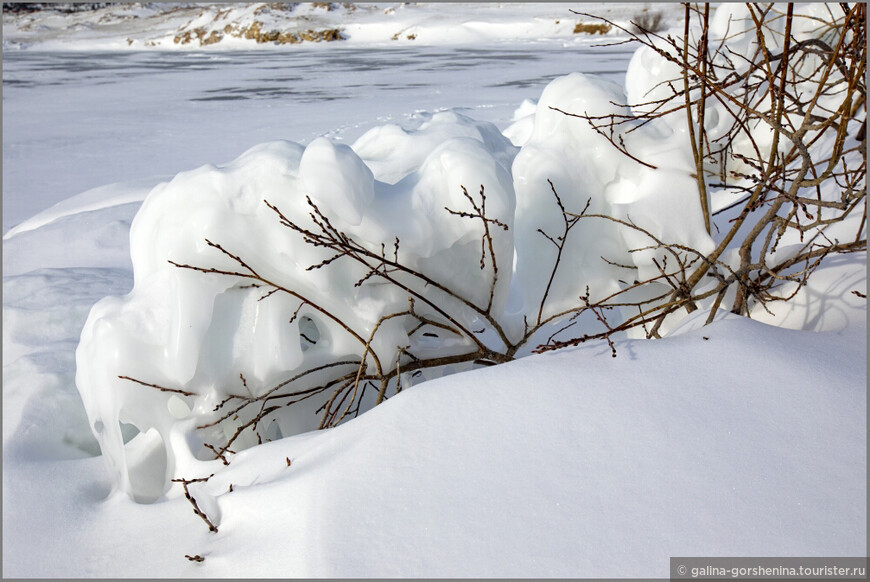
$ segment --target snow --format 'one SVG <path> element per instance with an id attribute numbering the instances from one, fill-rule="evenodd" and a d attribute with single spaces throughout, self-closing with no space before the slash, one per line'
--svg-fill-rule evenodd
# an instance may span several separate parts
<path id="1" fill-rule="evenodd" d="M 307 146 L 299 162 L 298 170 L 303 189 L 308 192 L 315 202 L 320 204 L 328 215 L 335 215 L 340 220 L 352 226 L 357 226 L 362 222 L 364 214 L 374 199 L 374 177 L 371 171 L 349 146 L 341 144 L 334 145 L 328 138 L 319 138 Z"/>
<path id="2" fill-rule="evenodd" d="M 567 209 L 631 218 L 659 237 L 707 250 L 715 244 L 700 222 L 692 159 L 674 120 L 633 131 L 630 144 L 659 167 L 654 171 L 633 164 L 581 121 L 550 109 L 603 114 L 655 85 L 655 55 L 598 47 L 572 33 L 575 20 L 564 5 L 361 5 L 355 10 L 335 4 L 331 10 L 304 4 L 293 12 L 319 27 L 342 24 L 348 43 L 311 43 L 280 49 L 231 38 L 193 52 L 171 41 L 176 32 L 227 24 L 277 26 L 288 16 L 247 5 L 182 7 L 168 14 L 151 5 L 129 5 L 89 16 L 42 13 L 4 23 L 4 106 L 4 206 L 3 273 L 3 577 L 662 577 L 673 555 L 860 556 L 866 551 L 866 299 L 866 257 L 862 252 L 827 260 L 794 299 L 741 318 L 722 312 L 706 327 L 708 307 L 668 323 L 662 340 L 619 338 L 614 359 L 606 342 L 526 356 L 503 365 L 454 373 L 414 385 L 332 430 L 316 431 L 315 403 L 303 402 L 280 413 L 263 444 L 241 438 L 228 467 L 205 452 L 196 425 L 242 382 L 256 394 L 288 374 L 359 350 L 336 323 L 292 296 L 243 286 L 246 281 L 174 267 L 166 261 L 236 270 L 240 265 L 205 239 L 247 259 L 259 275 L 302 293 L 367 335 L 381 316 L 407 307 L 407 296 L 371 282 L 355 287 L 366 271 L 355 265 L 306 271 L 332 254 L 297 242 L 264 199 L 293 221 L 310 226 L 308 196 L 337 226 L 370 249 L 389 248 L 399 235 L 401 259 L 436 280 L 450 280 L 474 304 L 487 303 L 492 273 L 480 269 L 482 224 L 443 210 L 466 210 L 485 185 L 488 214 L 511 228 L 492 232 L 501 275 L 494 289 L 492 315 L 516 336 L 524 316 L 548 315 L 569 307 L 579 281 L 599 296 L 617 289 L 615 269 L 599 257 L 634 265 L 640 277 L 652 267 L 653 252 L 628 252 L 649 240 L 606 221 L 584 220 L 571 234 L 563 268 L 550 286 L 547 279 L 556 248 L 540 232 L 562 234 L 549 178 Z M 440 351 L 463 348 L 444 339 L 422 341 L 399 324 L 385 326 L 371 348 L 388 365 L 397 345 Z M 204 478 L 189 489 L 218 532 L 210 532 L 172 478 Z M 119 379 L 122 374 L 195 392 L 184 398 Z M 77 75 L 73 49 L 98 63 L 85 76 Z M 606 15 L 627 20 L 637 7 L 615 4 Z M 480 314 L 457 310 L 458 322 L 471 327 Z M 208 95 L 261 97 L 202 102 Z M 269 92 L 291 83 L 295 96 Z"/>
<path id="3" fill-rule="evenodd" d="M 753 323 L 728 321 L 709 331 L 710 341 L 697 332 L 656 345 L 638 341 L 619 345 L 627 356 L 614 366 L 597 346 L 542 358 L 527 358 L 511 364 L 425 384 L 327 436 L 262 450 L 260 479 L 287 484 L 285 518 L 331 533 L 326 554 L 306 526 L 287 545 L 313 560 L 296 571 L 290 559 L 274 557 L 261 567 L 230 566 L 259 545 L 255 516 L 269 513 L 269 506 L 257 502 L 252 488 L 236 501 L 223 491 L 229 482 L 248 484 L 251 468 L 241 465 L 208 488 L 228 501 L 221 508 L 229 536 L 247 539 L 246 544 L 218 557 L 232 575 L 267 575 L 287 564 L 295 574 L 343 577 L 369 571 L 380 576 L 572 577 L 581 572 L 600 577 L 665 575 L 668 555 L 678 551 L 694 555 L 861 553 L 865 536 L 865 504 L 854 504 L 864 492 L 865 466 L 848 451 L 864 451 L 863 371 L 854 367 L 842 386 L 830 385 L 823 376 L 863 354 L 859 349 L 835 356 L 820 368 L 811 363 L 792 369 L 774 385 L 746 383 L 740 366 L 792 365 L 788 346 L 815 352 L 815 343 L 793 343 Z M 677 377 L 661 373 L 672 350 L 684 357 L 687 367 Z M 807 408 L 838 422 L 807 425 L 798 420 Z M 324 500 L 313 509 L 291 498 L 296 491 Z M 363 551 L 349 551 L 361 530 L 372 534 Z M 760 354 L 751 345 L 786 340 Z M 800 459 L 825 459 L 808 471 Z M 713 378 L 706 367 L 711 357 L 719 362 Z M 816 389 L 795 391 L 809 379 Z M 288 469 L 281 461 L 289 456 L 294 463 Z"/>
<path id="4" fill-rule="evenodd" d="M 109 494 L 110 486 L 99 459 L 45 463 L 22 462 L 4 473 L 5 524 L 28 524 L 28 528 L 4 535 L 4 575 L 46 576 L 68 571 L 83 576 L 351 577 L 366 574 L 379 577 L 520 576 L 667 577 L 669 555 L 862 555 L 866 536 L 866 380 L 864 331 L 818 334 L 783 330 L 744 319 L 731 319 L 663 341 L 627 340 L 618 343 L 619 358 L 612 359 L 606 346 L 590 345 L 424 383 L 336 429 L 283 439 L 244 451 L 225 469 L 191 492 L 219 507 L 218 534 L 211 534 L 180 495 L 144 507 Z M 68 483 L 46 498 L 32 483 Z M 87 550 L 69 551 L 75 531 L 87 536 Z M 183 554 L 206 556 L 202 564 L 188 563 Z M 69 524 L 70 535 L 58 533 L 57 523 Z M 63 566 L 49 558 L 64 550 Z M 24 531 L 54 532 L 33 538 Z M 777 369 L 775 377 L 754 373 Z"/>

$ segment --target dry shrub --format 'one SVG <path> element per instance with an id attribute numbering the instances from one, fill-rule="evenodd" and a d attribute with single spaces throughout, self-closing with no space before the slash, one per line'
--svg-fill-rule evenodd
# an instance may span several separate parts
<path id="1" fill-rule="evenodd" d="M 609 24 L 603 23 L 597 23 L 579 22 L 575 25 L 574 34 L 579 34 L 583 33 L 588 34 L 600 34 L 602 35 L 608 33 L 612 28 Z"/>
<path id="2" fill-rule="evenodd" d="M 631 19 L 632 27 L 632 31 L 636 33 L 647 32 L 661 32 L 665 27 L 664 14 L 658 11 L 652 12 L 646 10 L 636 15 Z"/>

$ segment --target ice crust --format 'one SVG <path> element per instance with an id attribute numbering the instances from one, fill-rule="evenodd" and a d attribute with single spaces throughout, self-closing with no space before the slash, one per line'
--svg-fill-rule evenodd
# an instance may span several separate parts
<path id="1" fill-rule="evenodd" d="M 549 280 L 564 227 L 556 196 L 568 212 L 606 215 L 637 224 L 662 240 L 709 252 L 716 245 L 703 224 L 683 112 L 624 134 L 627 146 L 655 170 L 622 155 L 584 120 L 564 113 L 598 116 L 630 113 L 630 105 L 654 97 L 674 71 L 652 51 L 640 49 L 632 60 L 624 87 L 579 72 L 551 81 L 536 103 L 523 103 L 507 138 L 496 127 L 453 112 L 438 113 L 413 130 L 390 124 L 370 130 L 349 147 L 320 137 L 306 146 L 281 140 L 254 147 L 228 165 L 206 166 L 181 174 L 151 190 L 130 228 L 130 247 L 135 283 L 128 296 L 103 298 L 91 310 L 76 353 L 76 380 L 93 430 L 118 487 L 137 501 L 152 502 L 169 491 L 173 475 L 202 473 L 215 462 L 202 445 L 209 433 L 195 428 L 213 419 L 215 406 L 230 395 L 246 390 L 255 395 L 295 374 L 333 360 L 354 359 L 358 346 L 343 327 L 313 306 L 320 305 L 366 338 L 382 316 L 407 308 L 408 295 L 374 277 L 357 286 L 367 271 L 347 260 L 309 271 L 334 253 L 309 244 L 281 222 L 276 211 L 303 228 L 313 229 L 311 203 L 339 230 L 370 250 L 383 251 L 480 306 L 487 301 L 493 273 L 480 267 L 482 224 L 447 211 L 471 212 L 463 186 L 473 198 L 485 191 L 487 214 L 509 228 L 492 230 L 500 276 L 493 294 L 493 316 L 517 337 L 524 321 L 545 318 L 571 308 L 587 289 L 593 301 L 616 292 L 629 264 L 639 279 L 655 275 L 657 251 L 628 252 L 651 243 L 647 236 L 604 219 L 586 218 L 567 236 L 557 276 Z M 273 436 L 297 434 L 316 428 L 315 404 L 304 403 L 277 412 Z M 371 349 L 390 365 L 398 347 L 411 343 L 408 328 L 390 323 L 376 337 Z M 739 6 L 725 6 L 716 11 L 712 28 L 719 35 L 743 25 Z M 707 116 L 712 138 L 728 126 L 727 111 L 711 103 Z M 205 270 L 256 274 L 296 295 L 253 286 L 250 279 Z M 444 303 L 465 325 L 474 326 L 474 315 Z M 133 424 L 141 433 L 125 446 L 122 424 Z M 122 376 L 156 384 L 171 391 L 147 388 Z M 449 351 L 458 347 L 436 342 L 432 349 Z M 252 437 L 237 442 L 236 449 L 256 444 Z M 744 34 L 736 42 L 755 42 Z"/>

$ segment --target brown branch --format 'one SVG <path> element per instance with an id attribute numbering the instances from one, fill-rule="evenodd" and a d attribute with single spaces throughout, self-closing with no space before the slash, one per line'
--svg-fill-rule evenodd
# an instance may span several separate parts
<path id="1" fill-rule="evenodd" d="M 130 381 L 144 386 L 153 388 L 163 392 L 167 392 L 181 394 L 187 396 L 195 396 L 198 394 L 191 392 L 180 389 L 176 389 L 164 387 L 156 384 L 146 382 L 127 376 L 123 375 L 119 375 L 118 378 Z"/>
<path id="2" fill-rule="evenodd" d="M 549 278 L 539 305 L 536 321 L 537 326 L 541 325 L 544 308 L 553 282 L 560 265 L 561 260 L 569 232 L 585 214 L 591 203 L 591 196 L 587 201 L 580 214 L 572 214 L 567 212 L 561 199 L 552 181 L 548 179 L 548 183 L 557 203 L 563 222 L 563 231 L 561 235 L 555 239 L 540 229 L 537 230 L 541 234 L 557 247 L 557 255 L 550 273 Z"/>
<path id="3" fill-rule="evenodd" d="M 171 479 L 172 482 L 177 482 L 182 484 L 184 490 L 185 496 L 192 505 L 194 513 L 200 517 L 207 525 L 210 531 L 216 533 L 218 532 L 218 528 L 199 507 L 197 502 L 194 497 L 190 494 L 188 487 L 189 484 L 208 481 L 215 474 L 211 474 L 209 477 L 194 479 L 187 479 L 181 478 L 175 479 Z"/>

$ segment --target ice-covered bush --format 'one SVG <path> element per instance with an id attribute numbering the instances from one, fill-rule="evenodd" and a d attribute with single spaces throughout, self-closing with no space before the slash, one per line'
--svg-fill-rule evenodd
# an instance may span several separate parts
<path id="1" fill-rule="evenodd" d="M 306 147 L 286 142 L 263 144 L 224 167 L 207 166 L 178 176 L 151 192 L 130 228 L 135 289 L 126 298 L 106 298 L 93 308 L 79 347 L 77 381 L 100 443 L 124 489 L 143 499 L 161 495 L 170 476 L 207 455 L 223 458 L 232 451 L 261 441 L 334 423 L 385 395 L 388 382 L 398 389 L 399 362 L 405 365 L 404 384 L 410 384 L 420 361 L 476 348 L 484 358 L 486 345 L 472 333 L 480 319 L 504 308 L 510 279 L 514 196 L 508 165 L 516 149 L 492 127 L 445 112 L 413 132 L 381 127 L 361 139 L 358 149 L 371 155 L 373 169 L 392 183 L 379 180 L 352 148 L 319 138 Z M 154 452 L 135 460 L 120 438 L 119 422 L 152 432 Z M 131 480 L 135 465 L 147 461 L 160 478 L 142 489 Z M 414 160 L 391 164 L 382 152 L 398 145 Z M 494 256 L 506 256 L 502 281 L 496 279 Z M 452 289 L 438 290 L 436 281 L 449 281 Z M 480 190 L 462 189 L 475 182 Z"/>
<path id="2" fill-rule="evenodd" d="M 865 134 L 866 106 L 866 8 L 863 4 L 847 5 L 744 4 L 722 5 L 713 13 L 708 5 L 686 5 L 683 29 L 661 34 L 621 29 L 641 46 L 632 57 L 626 76 L 627 113 L 565 112 L 585 120 L 627 157 L 658 175 L 665 163 L 650 155 L 649 147 L 628 137 L 640 127 L 656 127 L 663 136 L 677 136 L 680 152 L 689 155 L 704 223 L 717 244 L 712 250 L 681 245 L 640 227 L 634 218 L 617 222 L 647 244 L 640 252 L 665 250 L 679 271 L 668 274 L 663 265 L 660 272 L 672 289 L 666 302 L 640 308 L 637 321 L 654 322 L 647 334 L 655 337 L 670 314 L 713 298 L 709 322 L 721 305 L 729 305 L 734 313 L 750 315 L 795 295 L 826 256 L 866 250 L 866 157 Z"/>
<path id="3" fill-rule="evenodd" d="M 747 314 L 798 289 L 825 255 L 864 250 L 863 54 L 863 6 L 824 17 L 827 7 L 724 7 L 687 13 L 685 34 L 633 33 L 640 44 L 623 87 L 579 73 L 556 79 L 545 89 L 531 112 L 506 131 L 521 145 L 517 147 L 494 127 L 451 112 L 436 114 L 414 130 L 391 125 L 373 129 L 349 147 L 320 138 L 305 146 L 281 141 L 258 146 L 224 167 L 207 166 L 179 175 L 150 193 L 130 229 L 135 286 L 127 297 L 107 297 L 93 307 L 77 351 L 77 382 L 93 429 L 119 486 L 136 500 L 151 502 L 168 491 L 175 476 L 206 474 L 241 449 L 271 439 L 338 424 L 429 376 L 507 361 L 524 354 L 626 333 L 660 337 L 690 310 L 710 308 L 710 317 L 727 300 L 735 313 Z M 125 445 L 122 425 L 133 424 L 141 433 Z"/>

